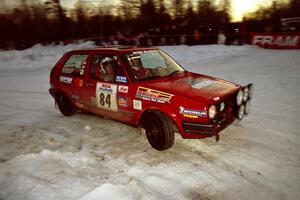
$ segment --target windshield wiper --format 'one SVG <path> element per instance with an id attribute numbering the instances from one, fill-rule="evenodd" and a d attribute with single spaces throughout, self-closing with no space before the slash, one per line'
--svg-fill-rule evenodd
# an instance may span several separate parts
<path id="1" fill-rule="evenodd" d="M 173 76 L 179 73 L 181 73 L 185 71 L 176 70 L 174 71 L 168 75 L 166 76 Z"/>

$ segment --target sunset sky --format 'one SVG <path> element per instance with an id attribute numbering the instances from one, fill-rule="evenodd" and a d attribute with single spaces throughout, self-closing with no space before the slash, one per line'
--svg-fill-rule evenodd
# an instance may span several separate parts
<path id="1" fill-rule="evenodd" d="M 231 0 L 232 6 L 232 15 L 233 21 L 238 21 L 242 20 L 243 14 L 244 14 L 248 12 L 252 12 L 256 10 L 259 6 L 270 6 L 273 0 Z M 77 0 L 61 0 L 63 1 L 61 2 L 70 7 L 73 7 Z M 106 0 L 102 0 L 103 1 L 118 4 L 119 2 L 119 0 L 112 0 L 108 1 Z M 101 2 L 102 1 L 85 0 L 87 1 L 97 5 L 96 1 L 97 2 Z M 199 1 L 197 0 L 192 0 L 193 3 L 197 3 Z M 219 1 L 223 1 L 221 0 L 216 0 Z"/>
<path id="2" fill-rule="evenodd" d="M 273 0 L 231 0 L 232 6 L 232 10 L 231 8 L 232 13 L 232 17 L 233 21 L 238 21 L 242 20 L 243 15 L 246 13 L 255 11 L 258 7 L 263 6 L 267 6 L 271 5 Z M 109 4 L 118 4 L 120 0 L 85 0 L 86 3 L 94 6 L 98 6 L 104 3 Z M 77 0 L 61 0 L 63 6 L 71 9 L 75 7 Z M 20 2 L 20 0 L 1 0 L 3 1 L 7 4 L 16 4 L 16 2 Z M 192 0 L 192 2 L 196 4 L 199 0 Z M 289 0 L 280 0 L 283 2 Z M 42 2 L 47 0 L 41 0 L 41 2 Z M 223 0 L 216 0 L 220 2 Z"/>

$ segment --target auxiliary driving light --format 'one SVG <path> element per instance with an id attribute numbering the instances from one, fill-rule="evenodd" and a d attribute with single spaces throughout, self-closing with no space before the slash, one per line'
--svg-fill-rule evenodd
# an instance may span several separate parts
<path id="1" fill-rule="evenodd" d="M 246 102 L 248 100 L 249 94 L 249 90 L 248 86 L 245 86 L 243 90 L 243 102 Z"/>
<path id="2" fill-rule="evenodd" d="M 221 113 L 225 108 L 225 103 L 223 101 L 220 105 L 220 108 L 219 109 Z"/>
<path id="3" fill-rule="evenodd" d="M 209 117 L 210 119 L 214 119 L 214 117 L 215 117 L 217 113 L 216 106 L 215 105 L 211 105 L 209 108 Z"/>
<path id="4" fill-rule="evenodd" d="M 237 116 L 240 121 L 242 118 L 243 118 L 245 109 L 244 105 L 241 105 L 239 108 L 238 112 L 238 116 Z"/>
<path id="5" fill-rule="evenodd" d="M 251 99 L 253 95 L 253 92 L 254 86 L 251 82 L 248 86 L 249 90 L 249 99 Z"/>
<path id="6" fill-rule="evenodd" d="M 249 114 L 250 110 L 250 104 L 251 104 L 250 100 L 245 103 L 245 108 L 244 112 L 246 115 Z"/>
<path id="7" fill-rule="evenodd" d="M 243 98 L 243 91 L 240 89 L 237 94 L 236 98 L 236 102 L 238 106 L 241 105 Z"/>

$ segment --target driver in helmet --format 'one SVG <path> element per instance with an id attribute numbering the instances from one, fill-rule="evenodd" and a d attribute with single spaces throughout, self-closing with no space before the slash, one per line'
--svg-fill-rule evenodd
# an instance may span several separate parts
<path id="1" fill-rule="evenodd" d="M 111 58 L 107 57 L 103 58 L 105 59 L 102 59 L 100 64 L 101 66 L 101 71 L 104 73 L 102 73 L 100 78 L 104 80 L 105 81 L 109 82 L 113 82 L 115 79 L 115 74 L 113 66 L 113 60 Z"/>
<path id="2" fill-rule="evenodd" d="M 143 67 L 143 66 L 140 55 L 136 54 L 130 57 L 131 65 L 133 70 L 132 70 L 135 77 L 135 78 L 139 78 L 148 77 L 146 76 L 150 75 L 150 71 Z"/>

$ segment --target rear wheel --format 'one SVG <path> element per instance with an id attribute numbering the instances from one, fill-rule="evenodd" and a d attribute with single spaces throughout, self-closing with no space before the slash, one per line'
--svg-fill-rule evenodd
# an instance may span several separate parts
<path id="1" fill-rule="evenodd" d="M 144 115 L 142 119 L 142 127 L 145 129 L 147 138 L 151 146 L 156 149 L 160 151 L 165 150 L 173 146 L 174 142 L 174 133 L 172 121 L 165 115 L 162 113 L 158 111 L 151 111 Z"/>
<path id="2" fill-rule="evenodd" d="M 70 100 L 67 95 L 63 93 L 60 93 L 56 95 L 56 102 L 61 113 L 65 116 L 69 116 L 73 115 L 76 111 L 76 108 Z"/>

